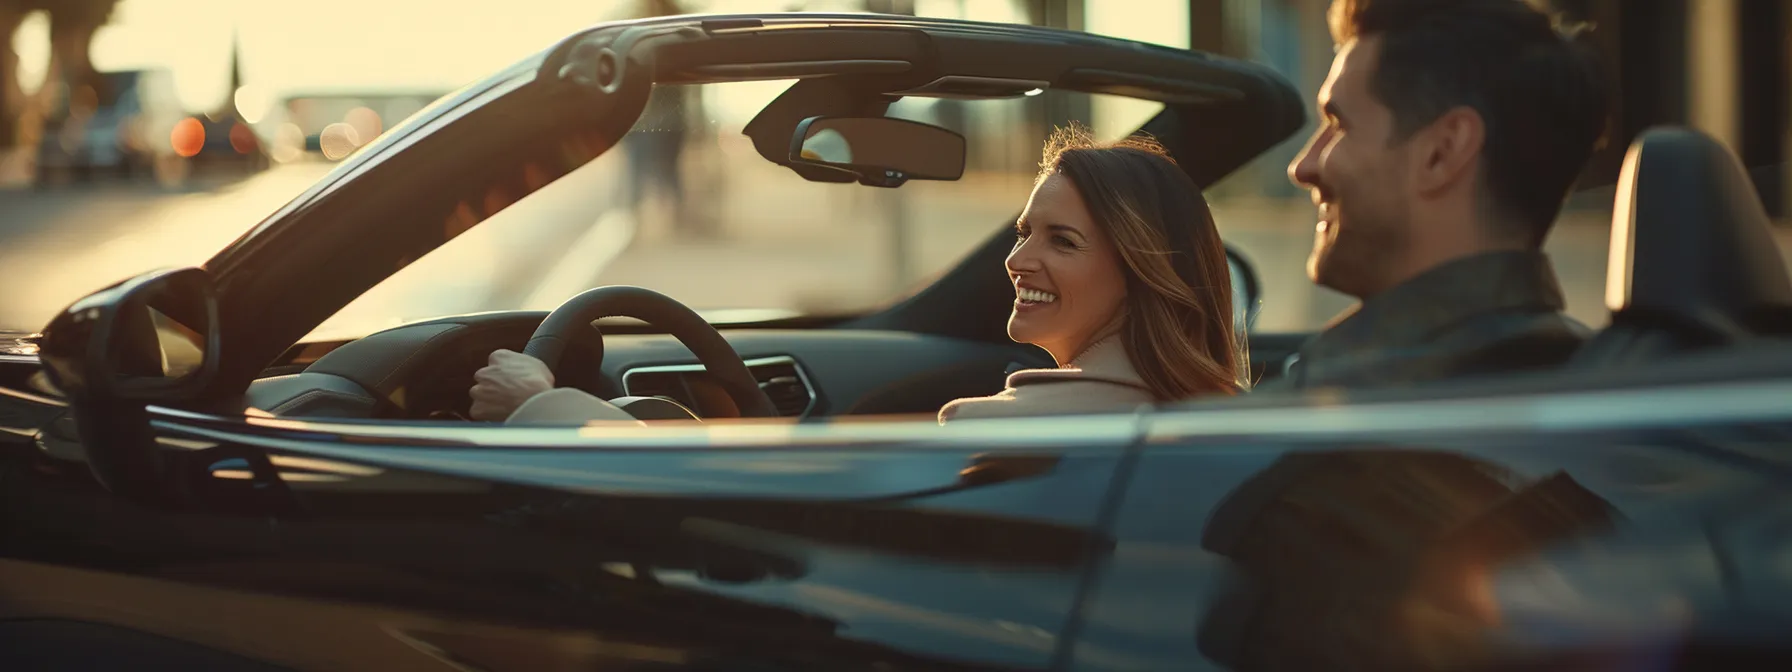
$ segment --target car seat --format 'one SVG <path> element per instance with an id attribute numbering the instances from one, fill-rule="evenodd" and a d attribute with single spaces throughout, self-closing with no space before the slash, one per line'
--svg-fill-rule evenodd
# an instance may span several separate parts
<path id="1" fill-rule="evenodd" d="M 1569 363 L 1570 368 L 1601 368 L 1629 365 L 1693 351 L 1739 344 L 1763 338 L 1792 335 L 1792 280 L 1772 234 L 1772 223 L 1742 164 L 1730 150 L 1706 134 L 1686 128 L 1664 127 L 1648 130 L 1631 145 L 1618 182 L 1610 246 L 1606 302 L 1612 312 L 1611 323 L 1579 349 Z"/>

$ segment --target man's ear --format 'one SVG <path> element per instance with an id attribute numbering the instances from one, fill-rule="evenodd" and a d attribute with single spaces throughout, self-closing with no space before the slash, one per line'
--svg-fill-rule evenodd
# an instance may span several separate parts
<path id="1" fill-rule="evenodd" d="M 1415 175 L 1416 186 L 1421 193 L 1436 193 L 1473 178 L 1485 142 L 1485 125 L 1482 116 L 1472 108 L 1463 106 L 1448 110 L 1417 135 Z"/>

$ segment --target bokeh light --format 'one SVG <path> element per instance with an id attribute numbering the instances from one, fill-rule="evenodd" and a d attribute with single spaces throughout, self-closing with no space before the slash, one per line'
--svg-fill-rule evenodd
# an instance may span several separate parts
<path id="1" fill-rule="evenodd" d="M 30 95 L 40 90 L 49 74 L 50 58 L 50 21 L 46 11 L 34 11 L 25 16 L 11 38 L 11 46 L 17 57 L 17 74 L 23 93 Z"/>
<path id="2" fill-rule="evenodd" d="M 252 124 L 261 122 L 273 106 L 272 97 L 261 87 L 253 85 L 246 85 L 236 90 L 233 100 L 238 111 L 244 120 Z"/>
<path id="3" fill-rule="evenodd" d="M 359 133 L 354 127 L 342 122 L 338 122 L 325 126 L 320 135 L 320 148 L 327 159 L 336 160 L 345 157 L 359 147 L 362 143 Z"/>
<path id="4" fill-rule="evenodd" d="M 71 115 L 82 116 L 93 114 L 99 108 L 99 97 L 97 91 L 91 85 L 82 85 L 70 90 L 68 101 Z"/>
<path id="5" fill-rule="evenodd" d="M 383 123 L 379 114 L 368 107 L 362 106 L 353 109 L 345 114 L 344 121 L 356 130 L 360 143 L 370 142 L 383 132 Z"/>
<path id="6" fill-rule="evenodd" d="M 249 154 L 258 150 L 259 141 L 249 125 L 241 123 L 235 123 L 229 131 L 229 139 L 232 147 L 238 154 Z"/>
<path id="7" fill-rule="evenodd" d="M 278 128 L 274 136 L 274 140 L 270 151 L 271 157 L 275 162 L 288 163 L 297 160 L 303 156 L 306 137 L 304 131 L 295 123 L 285 123 Z"/>
<path id="8" fill-rule="evenodd" d="M 177 123 L 171 132 L 170 139 L 173 149 L 180 157 L 192 157 L 198 155 L 203 148 L 206 135 L 204 125 L 196 118 L 188 117 Z"/>

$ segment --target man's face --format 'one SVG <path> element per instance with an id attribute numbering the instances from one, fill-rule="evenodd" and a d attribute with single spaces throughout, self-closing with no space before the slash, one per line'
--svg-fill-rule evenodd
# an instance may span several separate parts
<path id="1" fill-rule="evenodd" d="M 1315 283 L 1362 299 L 1383 289 L 1379 276 L 1409 246 L 1412 206 L 1406 173 L 1408 160 L 1405 143 L 1394 143 L 1395 127 L 1391 111 L 1374 96 L 1369 85 L 1378 61 L 1379 42 L 1373 37 L 1347 42 L 1336 54 L 1330 73 L 1318 96 L 1322 125 L 1288 170 L 1292 182 L 1310 190 L 1318 209 L 1315 242 L 1307 265 L 1308 275 Z"/>

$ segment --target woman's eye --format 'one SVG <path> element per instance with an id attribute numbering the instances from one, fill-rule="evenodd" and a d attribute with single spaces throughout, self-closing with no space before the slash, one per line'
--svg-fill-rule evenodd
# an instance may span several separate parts
<path id="1" fill-rule="evenodd" d="M 1060 247 L 1069 248 L 1076 248 L 1076 243 L 1065 236 L 1056 236 L 1054 239 L 1054 243 Z"/>

